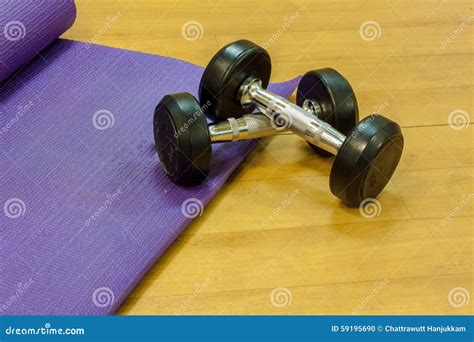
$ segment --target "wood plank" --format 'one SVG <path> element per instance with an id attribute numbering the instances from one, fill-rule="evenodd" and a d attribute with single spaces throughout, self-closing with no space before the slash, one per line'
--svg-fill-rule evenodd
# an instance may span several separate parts
<path id="1" fill-rule="evenodd" d="M 457 217 L 450 221 L 448 228 L 441 227 L 438 219 L 418 220 L 397 220 L 381 222 L 366 222 L 363 226 L 355 224 L 305 227 L 301 228 L 275 229 L 259 232 L 218 233 L 182 235 L 163 259 L 157 263 L 127 300 L 120 313 L 150 314 L 155 313 L 173 313 L 177 310 L 187 314 L 203 312 L 214 314 L 231 313 L 259 313 L 272 314 L 283 313 L 304 314 L 317 312 L 321 314 L 351 314 L 371 292 L 373 288 L 382 283 L 383 287 L 371 303 L 361 309 L 359 313 L 412 313 L 416 312 L 455 313 L 447 301 L 447 293 L 455 286 L 469 288 L 472 275 L 472 217 Z M 287 288 L 292 292 L 293 302 L 287 308 L 272 307 L 269 297 L 272 290 L 281 287 Z M 184 309 L 180 309 L 190 296 L 192 300 Z M 469 313 L 467 306 L 456 313 Z"/>

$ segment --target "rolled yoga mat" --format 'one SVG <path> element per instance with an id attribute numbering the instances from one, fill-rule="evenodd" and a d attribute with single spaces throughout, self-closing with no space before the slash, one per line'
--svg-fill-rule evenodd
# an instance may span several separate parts
<path id="1" fill-rule="evenodd" d="M 205 206 L 214 196 L 229 176 L 256 144 L 256 141 L 220 144 L 213 146 L 213 166 L 209 179 L 202 185 L 190 188 L 178 187 L 168 180 L 161 168 L 154 149 L 152 118 L 155 107 L 164 94 L 186 91 L 196 95 L 203 68 L 180 60 L 57 38 L 71 26 L 76 15 L 73 1 L 9 1 L 1 3 L 0 12 L 0 209 L 0 284 L 0 315 L 112 314 L 127 295 L 179 234 L 199 212 L 200 203 Z M 270 89 L 283 96 L 289 96 L 297 85 L 295 80 L 286 83 L 272 85 Z"/>

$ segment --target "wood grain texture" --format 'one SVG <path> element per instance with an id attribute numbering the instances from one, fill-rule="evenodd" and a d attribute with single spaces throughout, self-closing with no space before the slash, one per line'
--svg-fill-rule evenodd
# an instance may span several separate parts
<path id="1" fill-rule="evenodd" d="M 239 168 L 200 217 L 195 220 L 148 273 L 123 304 L 118 314 L 473 314 L 473 300 L 466 300 L 473 292 L 473 177 L 474 171 L 473 148 L 473 13 L 471 1 L 275 1 L 173 1 L 77 0 L 78 17 L 74 26 L 64 37 L 180 58 L 204 66 L 219 47 L 240 37 L 267 45 L 273 60 L 273 81 L 281 81 L 320 67 L 334 67 L 347 77 L 356 91 L 362 117 L 377 111 L 395 120 L 403 127 L 406 144 L 402 161 L 393 179 L 379 198 L 380 210 L 375 218 L 364 218 L 358 209 L 347 209 L 329 192 L 328 181 L 332 160 L 316 157 L 303 141 L 291 134 L 282 134 L 264 139 Z M 182 26 L 189 21 L 198 21 L 204 30 L 202 38 L 191 41 L 182 38 Z M 380 25 L 373 40 L 362 34 L 361 28 L 369 20 Z M 460 114 L 461 127 L 450 126 L 449 115 Z M 282 306 L 270 296 L 283 287 Z"/>

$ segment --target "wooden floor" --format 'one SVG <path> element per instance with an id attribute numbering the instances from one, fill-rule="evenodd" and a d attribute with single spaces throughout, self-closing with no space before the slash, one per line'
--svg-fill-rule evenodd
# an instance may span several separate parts
<path id="1" fill-rule="evenodd" d="M 362 116 L 377 112 L 396 120 L 403 128 L 406 144 L 401 163 L 391 182 L 378 200 L 375 218 L 365 218 L 359 210 L 345 208 L 329 191 L 328 178 L 332 160 L 319 158 L 297 136 L 286 134 L 264 139 L 204 211 L 148 273 L 122 306 L 120 314 L 473 314 L 473 214 L 474 204 L 473 181 L 473 18 L 472 1 L 306 1 L 151 1 L 77 0 L 78 18 L 66 38 L 89 41 L 96 37 L 96 43 L 181 58 L 204 66 L 220 46 L 240 38 L 247 38 L 267 47 L 273 59 L 272 81 L 282 81 L 316 68 L 333 67 L 346 76 L 356 91 Z M 197 26 L 198 36 L 187 35 L 183 38 L 182 29 L 185 24 Z"/>

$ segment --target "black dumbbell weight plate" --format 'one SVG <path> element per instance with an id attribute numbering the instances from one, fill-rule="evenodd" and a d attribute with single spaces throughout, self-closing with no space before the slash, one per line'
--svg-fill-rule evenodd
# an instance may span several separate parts
<path id="1" fill-rule="evenodd" d="M 201 105 L 205 108 L 205 113 L 207 117 L 214 121 L 220 121 L 233 117 L 237 118 L 254 110 L 253 106 L 243 108 L 238 97 L 240 87 L 245 80 L 250 77 L 255 77 L 261 80 L 262 87 L 266 88 L 269 82 L 271 71 L 271 62 L 270 57 L 266 50 L 259 46 L 247 40 L 239 40 L 224 47 L 212 58 L 204 72 L 200 83 L 199 92 L 199 97 Z"/>
<path id="2" fill-rule="evenodd" d="M 297 91 L 297 104 L 302 107 L 305 100 L 316 100 L 321 108 L 320 119 L 328 123 L 342 134 L 347 135 L 357 123 L 359 118 L 357 101 L 353 90 L 349 83 L 340 73 L 333 69 L 329 68 L 322 68 L 324 69 L 313 70 L 306 73 L 300 81 Z M 314 145 L 308 144 L 318 153 L 323 156 L 332 156 L 332 154 Z"/>
<path id="3" fill-rule="evenodd" d="M 198 184 L 204 180 L 209 173 L 212 153 L 210 137 L 205 116 L 202 112 L 198 102 L 192 95 L 185 93 L 177 93 L 179 94 L 167 95 L 163 98 L 155 109 L 154 118 L 154 135 L 156 147 L 160 160 L 165 171 L 172 181 L 180 185 L 193 185 Z"/>
<path id="4" fill-rule="evenodd" d="M 374 114 L 364 119 L 348 134 L 335 159 L 332 168 L 330 178 L 330 188 L 333 194 L 339 198 L 348 206 L 357 206 L 365 199 L 377 197 L 392 177 L 401 157 L 404 142 L 401 130 L 398 124 L 380 115 Z"/>

